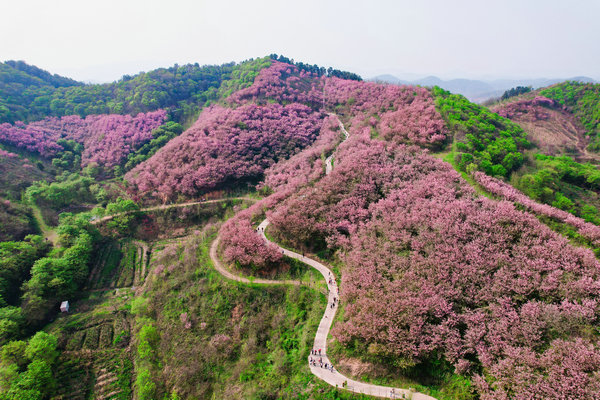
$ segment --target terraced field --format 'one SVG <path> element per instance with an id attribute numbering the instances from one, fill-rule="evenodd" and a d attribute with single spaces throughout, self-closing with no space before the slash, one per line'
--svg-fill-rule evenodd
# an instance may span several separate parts
<path id="1" fill-rule="evenodd" d="M 129 348 L 133 321 L 132 317 L 124 306 L 133 295 L 132 290 L 117 290 L 115 294 L 107 292 L 93 293 L 86 302 L 90 305 L 97 302 L 91 310 L 58 318 L 51 330 L 59 331 L 59 347 L 61 354 L 58 363 L 58 372 L 61 379 L 55 400 L 114 399 L 130 399 L 132 394 L 132 379 L 133 367 L 132 356 Z"/>
<path id="2" fill-rule="evenodd" d="M 151 253 L 151 246 L 144 242 L 135 240 L 120 242 L 111 240 L 101 245 L 97 251 L 95 259 L 88 281 L 86 289 L 91 290 L 101 290 L 130 287 L 142 284 L 147 274 L 147 268 Z"/>

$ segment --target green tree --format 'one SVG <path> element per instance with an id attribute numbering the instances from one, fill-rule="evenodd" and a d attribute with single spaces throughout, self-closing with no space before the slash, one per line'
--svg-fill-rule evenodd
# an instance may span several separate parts
<path id="1" fill-rule="evenodd" d="M 57 346 L 57 340 L 55 336 L 42 331 L 35 334 L 29 341 L 24 354 L 31 360 L 43 360 L 49 364 L 53 363 L 58 355 L 56 348 Z"/>

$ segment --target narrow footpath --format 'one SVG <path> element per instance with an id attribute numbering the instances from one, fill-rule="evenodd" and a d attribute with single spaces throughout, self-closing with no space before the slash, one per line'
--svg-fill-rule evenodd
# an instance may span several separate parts
<path id="1" fill-rule="evenodd" d="M 222 198 L 211 200 L 204 200 L 187 202 L 183 203 L 169 204 L 165 204 L 156 206 L 152 206 L 135 210 L 128 211 L 109 215 L 91 221 L 91 224 L 95 225 L 112 219 L 118 216 L 130 214 L 138 212 L 145 212 L 168 209 L 184 207 L 203 204 L 209 204 L 223 202 L 233 200 L 243 200 L 255 202 L 258 199 L 243 196 L 241 197 Z"/>
<path id="2" fill-rule="evenodd" d="M 333 165 L 332 161 L 335 153 L 335 151 L 328 157 L 327 157 L 325 162 L 326 164 L 326 175 L 329 175 L 333 169 Z M 340 129 L 341 129 L 345 136 L 344 141 L 349 138 L 349 134 L 342 123 L 338 117 L 338 122 Z M 335 114 L 329 113 L 328 115 L 337 117 Z"/>

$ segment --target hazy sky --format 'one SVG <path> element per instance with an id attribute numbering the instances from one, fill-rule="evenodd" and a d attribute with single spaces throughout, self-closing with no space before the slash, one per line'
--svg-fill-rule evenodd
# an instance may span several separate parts
<path id="1" fill-rule="evenodd" d="M 258 0 L 229 1 L 225 0 L 97 0 L 0 0 L 0 60 L 18 59 L 79 80 L 110 81 L 123 75 L 177 63 L 213 64 L 259 57 L 274 53 L 283 54 L 298 61 L 350 70 L 367 78 L 381 73 L 430 75 L 434 74 L 443 78 L 528 77 L 566 77 L 586 75 L 600 81 L 600 0 L 432 0 L 358 1 L 298 0 L 294 1 Z"/>

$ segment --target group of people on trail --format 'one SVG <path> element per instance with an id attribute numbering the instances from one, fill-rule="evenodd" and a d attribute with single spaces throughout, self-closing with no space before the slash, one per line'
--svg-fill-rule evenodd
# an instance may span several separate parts
<path id="1" fill-rule="evenodd" d="M 329 363 L 325 362 L 324 364 L 322 357 L 319 357 L 318 361 L 316 358 L 309 357 L 309 364 L 312 366 L 317 366 L 317 363 L 321 369 L 322 368 L 332 371 L 330 372 L 333 372 L 333 365 Z"/>
<path id="2" fill-rule="evenodd" d="M 333 297 L 333 301 L 330 305 L 330 309 L 331 307 L 332 309 L 336 307 L 336 303 L 339 301 L 339 297 L 334 297 L 336 296 Z M 329 277 L 328 280 L 329 285 L 331 285 L 335 284 L 335 281 L 331 274 L 331 272 L 328 272 Z M 337 288 L 337 293 L 335 293 L 339 296 L 339 288 Z"/>
<path id="3" fill-rule="evenodd" d="M 328 272 L 328 281 L 329 285 L 334 285 L 335 283 L 335 279 L 336 278 L 332 277 L 331 272 Z"/>
<path id="4" fill-rule="evenodd" d="M 334 296 L 333 299 L 332 304 L 331 302 L 330 308 L 333 308 L 331 309 L 335 308 L 336 304 L 336 303 L 339 299 Z"/>

